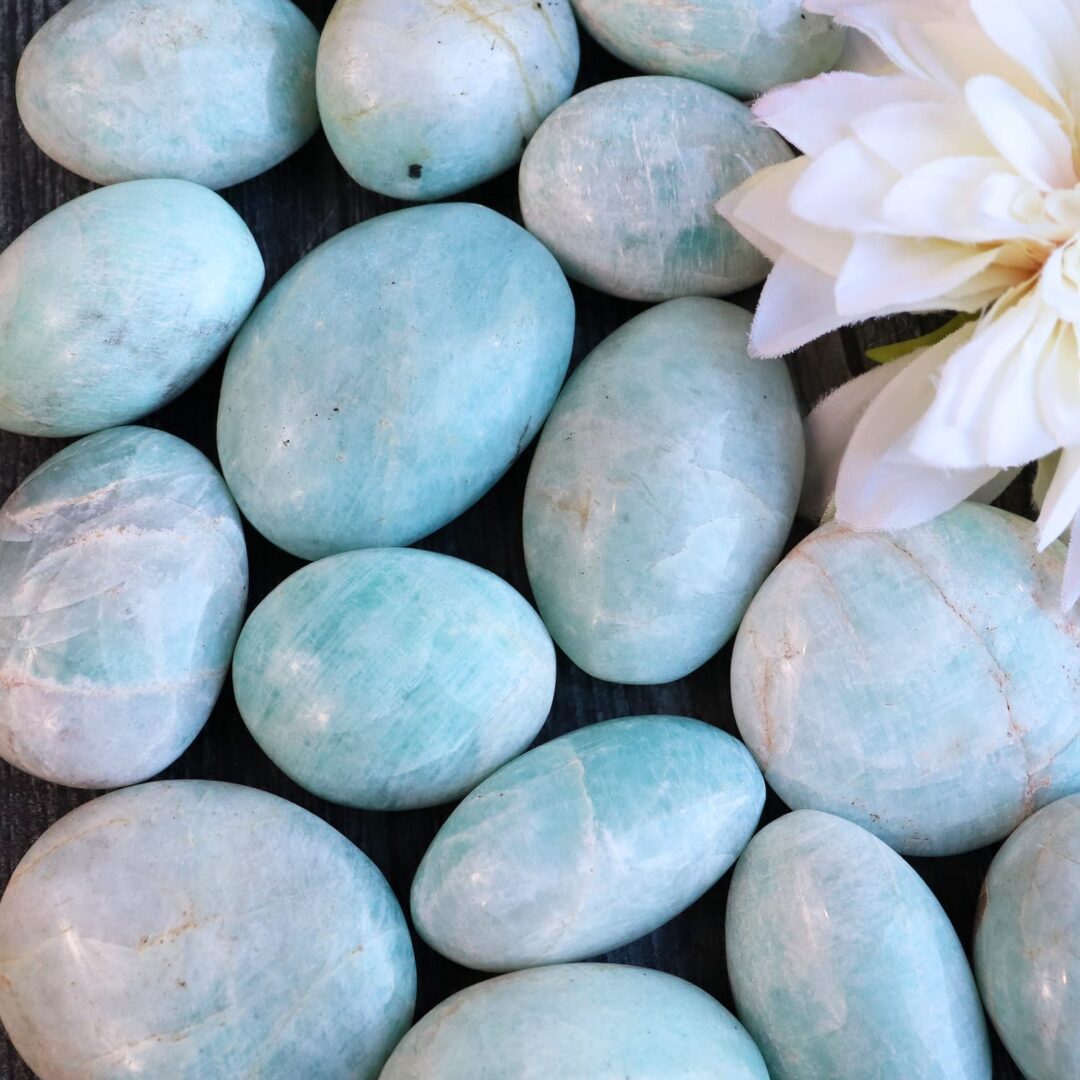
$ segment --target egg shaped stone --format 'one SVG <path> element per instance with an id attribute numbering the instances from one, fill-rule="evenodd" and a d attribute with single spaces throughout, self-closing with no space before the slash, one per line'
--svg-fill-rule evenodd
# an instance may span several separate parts
<path id="1" fill-rule="evenodd" d="M 415 929 L 436 951 L 472 969 L 502 971 L 584 958 L 616 948 L 654 930 L 694 902 L 728 870 L 754 831 L 764 802 L 764 784 L 749 754 L 738 740 L 696 719 L 646 715 L 590 725 L 535 748 L 488 777 L 453 811 L 424 856 L 412 885 L 411 904 Z"/>
<path id="2" fill-rule="evenodd" d="M 583 26 L 604 48 L 632 66 L 652 74 L 681 76 L 708 84 L 737 97 L 751 98 L 779 84 L 794 82 L 832 69 L 842 56 L 846 32 L 826 16 L 804 13 L 801 0 L 628 0 L 572 0 Z"/>
<path id="3" fill-rule="evenodd" d="M 1060 609 L 1060 588 L 1065 552 L 1060 544 L 1039 553 L 1033 524 L 998 509 L 967 503 L 929 523 L 894 535 L 856 532 L 835 523 L 822 527 L 792 551 L 760 590 L 740 627 L 732 662 L 731 691 L 739 730 L 772 787 L 790 807 L 824 810 L 857 822 L 905 854 L 946 855 L 969 851 L 1003 838 L 1037 808 L 1080 789 L 1080 623 Z"/>
<path id="4" fill-rule="evenodd" d="M 572 93 L 579 65 L 578 35 L 570 0 L 338 0 L 326 23 L 319 46 L 317 80 L 319 110 L 330 145 L 346 171 L 362 186 L 392 197 L 416 201 L 437 199 L 460 192 L 507 170 L 517 163 L 527 142 L 543 119 Z"/>
<path id="5" fill-rule="evenodd" d="M 305 567 L 280 584 L 258 607 L 242 630 L 234 659 L 233 680 L 239 710 L 257 742 L 280 768 L 305 788 L 332 801 L 374 810 L 411 809 L 458 799 L 498 767 L 527 748 L 547 719 L 555 689 L 555 650 L 540 618 L 519 593 L 496 575 L 453 557 L 409 549 L 371 549 L 334 556 Z"/>
<path id="6" fill-rule="evenodd" d="M 540 429 L 566 374 L 574 335 L 574 298 L 556 262 L 540 243 L 509 219 L 476 204 L 446 204 L 406 209 L 371 219 L 343 232 L 300 261 L 260 303 L 234 343 L 225 369 L 218 420 L 218 448 L 226 479 L 244 514 L 263 535 L 288 552 L 309 560 L 357 548 L 409 545 L 452 520 L 488 491 Z"/>
<path id="7" fill-rule="evenodd" d="M 202 186 L 175 180 L 139 180 L 95 190 L 60 207 L 23 232 L 0 256 L 0 427 L 27 435 L 75 436 L 138 419 L 176 397 L 195 381 L 224 349 L 254 305 L 265 274 L 259 248 L 244 222 L 223 199 Z"/>
<path id="8" fill-rule="evenodd" d="M 736 866 L 728 899 L 726 922 L 726 955 L 737 1013 L 763 1053 L 772 1080 L 806 1080 L 811 1077 L 847 1080 L 990 1080 L 992 1073 L 988 1037 L 976 986 L 962 946 L 945 912 L 918 874 L 888 846 L 858 826 L 829 814 L 803 810 L 775 820 L 752 840 Z"/>
<path id="9" fill-rule="evenodd" d="M 39 778 L 78 787 L 106 788 L 142 781 L 169 765 L 188 747 L 205 723 L 223 685 L 246 603 L 247 557 L 239 515 L 219 474 L 196 448 L 164 432 L 128 426 L 90 435 L 59 452 L 31 474 L 0 508 L 0 757 Z"/>
<path id="10" fill-rule="evenodd" d="M 519 176 L 520 207 L 527 228 L 549 247 L 571 278 L 615 296 L 650 302 L 691 295 L 727 295 L 764 280 L 770 266 L 766 258 L 727 223 L 716 210 L 716 201 L 759 170 L 791 159 L 791 151 L 776 133 L 758 123 L 747 106 L 718 90 L 687 79 L 651 76 L 621 79 L 591 87 L 556 109 L 537 131 L 524 155 Z"/>
<path id="11" fill-rule="evenodd" d="M 45 832 L 17 866 L 0 903 L 0 1018 L 20 1055 L 41 1079 L 142 1077 L 211 1080 L 240 1077 L 372 1080 L 411 1021 L 416 985 L 412 947 L 402 912 L 382 875 L 368 858 L 320 818 L 272 794 L 230 784 L 202 781 L 151 783 L 95 799 L 67 815 Z"/>
<path id="12" fill-rule="evenodd" d="M 593 963 L 557 965 L 500 976 L 467 988 L 438 1005 L 411 1029 L 391 1056 L 379 1080 L 551 1080 L 556 1077 L 596 1080 L 707 1080 L 769 1080 L 759 1049 L 734 1017 L 706 992 L 674 976 L 638 967 Z"/>
<path id="13" fill-rule="evenodd" d="M 708 660 L 733 634 L 756 589 L 780 557 L 795 514 L 802 479 L 804 436 L 795 394 L 785 365 L 747 357 L 748 313 L 720 300 L 686 297 L 652 308 L 621 327 L 590 354 L 567 383 L 542 434 L 528 477 L 524 509 L 524 545 L 529 576 L 539 609 L 555 640 L 578 666 L 597 678 L 626 683 L 662 683 L 681 678 Z"/>
<path id="14" fill-rule="evenodd" d="M 143 178 L 170 177 L 221 189 L 262 173 L 300 148 L 319 127 L 314 81 L 318 34 L 308 19 L 290 0 L 138 0 L 71 0 L 39 29 L 26 48 L 17 72 L 16 89 L 18 112 L 31 138 L 47 155 L 75 173 L 101 184 Z"/>

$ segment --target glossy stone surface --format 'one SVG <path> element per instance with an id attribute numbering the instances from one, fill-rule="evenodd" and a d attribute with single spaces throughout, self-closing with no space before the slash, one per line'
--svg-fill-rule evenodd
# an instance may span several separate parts
<path id="1" fill-rule="evenodd" d="M 896 535 L 855 533 L 833 523 L 818 530 L 790 553 L 757 594 L 739 630 L 732 662 L 732 695 L 738 728 L 776 793 L 791 807 L 825 810 L 855 821 L 906 854 L 943 855 L 971 850 L 1003 838 L 1037 808 L 1080 788 L 1080 623 L 1062 613 L 1059 596 L 1065 551 L 1058 543 L 1039 555 L 1032 523 L 994 508 L 965 504 L 928 524 Z"/>
<path id="2" fill-rule="evenodd" d="M 486 493 L 535 435 L 554 401 L 568 366 L 574 332 L 574 305 L 569 286 L 551 255 L 521 227 L 489 209 L 471 203 L 410 208 L 365 221 L 320 246 L 292 269 L 261 302 L 235 341 L 225 370 L 218 421 L 218 448 L 225 476 L 244 514 L 263 535 L 290 553 L 309 559 L 363 547 L 407 545 L 442 527 Z"/>
<path id="3" fill-rule="evenodd" d="M 401 909 L 377 868 L 342 835 L 306 810 L 259 790 L 205 781 L 153 783 L 104 796 L 65 816 L 44 834 L 18 865 L 0 902 L 0 1017 L 19 1053 L 42 1080 L 77 1076 L 89 1080 L 141 1076 L 182 1080 L 225 1080 L 243 1076 L 372 1080 L 411 1020 L 415 994 L 415 971 L 411 944 Z"/>
<path id="4" fill-rule="evenodd" d="M 319 35 L 305 15 L 289 0 L 138 0 L 72 0 L 41 27 L 26 48 L 18 70 L 16 91 L 19 114 L 30 136 L 45 153 L 73 172 L 102 184 L 139 178 L 172 177 L 220 189 L 262 173 L 304 145 L 319 126 L 315 94 L 315 61 Z"/>
<path id="5" fill-rule="evenodd" d="M 201 186 L 175 180 L 142 180 L 94 191 L 65 204 L 34 224 L 0 254 L 0 427 L 28 435 L 74 436 L 138 419 L 180 394 L 203 373 L 226 346 L 256 302 L 264 277 L 262 257 L 247 226 L 224 200 Z"/>
<path id="6" fill-rule="evenodd" d="M 461 192 L 514 166 L 539 123 L 572 93 L 579 65 L 579 40 L 569 0 L 337 0 L 320 40 L 317 83 L 319 110 L 329 143 L 346 171 L 362 186 L 396 198 L 418 201 L 436 199 Z"/>
<path id="7" fill-rule="evenodd" d="M 431 946 L 457 962 L 478 970 L 501 971 L 588 957 L 621 946 L 655 929 L 694 902 L 726 872 L 754 831 L 764 802 L 764 784 L 748 752 L 736 739 L 698 720 L 650 715 L 590 725 L 542 745 L 503 767 L 476 788 L 451 814 L 422 860 L 412 887 L 411 904 L 414 928 Z"/>
<path id="8" fill-rule="evenodd" d="M 612 295 L 643 301 L 659 301 L 687 295 L 726 295 L 762 281 L 770 268 L 766 259 L 718 214 L 715 202 L 762 168 L 791 159 L 791 152 L 780 137 L 757 123 L 748 107 L 722 92 L 686 79 L 651 76 L 617 80 L 587 89 L 556 109 L 537 131 L 523 157 L 519 178 L 520 205 L 526 226 L 550 248 L 570 277 Z"/>
<path id="9" fill-rule="evenodd" d="M 91 788 L 118 786 L 146 779 L 176 760 L 203 727 L 223 684 L 247 599 L 247 557 L 239 516 L 220 476 L 202 454 L 178 438 L 150 429 L 127 426 L 91 435 L 59 452 L 28 477 L 0 509 L 0 756 L 17 767 L 52 782 Z"/>
<path id="10" fill-rule="evenodd" d="M 541 612 L 556 641 L 577 665 L 596 677 L 623 683 L 662 683 L 681 678 L 710 658 L 733 634 L 756 589 L 780 557 L 793 520 L 801 483 L 804 451 L 803 428 L 788 371 L 782 363 L 749 359 L 745 346 L 751 317 L 742 310 L 717 299 L 687 298 L 660 305 L 631 320 L 595 349 L 570 379 L 542 433 L 527 483 L 524 516 L 525 554 L 532 587 Z"/>
<path id="11" fill-rule="evenodd" d="M 237 646 L 232 673 L 238 707 L 255 739 L 280 768 L 301 785 L 327 799 L 371 810 L 410 809 L 455 800 L 532 742 L 548 716 L 555 689 L 555 650 L 541 620 L 520 594 L 493 573 L 451 557 L 412 549 L 375 549 L 334 556 L 303 568 L 275 589 L 248 619 Z"/>
<path id="12" fill-rule="evenodd" d="M 557 1077 L 596 1080 L 769 1080 L 758 1048 L 733 1016 L 704 991 L 676 977 L 648 969 L 608 964 L 569 964 L 510 974 L 479 983 L 449 998 L 415 1025 L 391 1056 L 379 1080 L 550 1080 Z"/>
<path id="13" fill-rule="evenodd" d="M 583 26 L 604 48 L 632 66 L 654 74 L 681 76 L 706 83 L 740 98 L 752 98 L 777 85 L 807 78 L 834 68 L 844 48 L 845 32 L 827 17 L 803 12 L 801 0 L 572 0 Z"/>
<path id="14" fill-rule="evenodd" d="M 962 947 L 948 917 L 917 873 L 886 845 L 861 828 L 831 815 L 805 810 L 779 818 L 754 837 L 736 866 L 727 905 L 726 944 L 728 968 L 738 1014 L 763 1053 L 773 1080 L 806 1080 L 811 1077 L 855 1080 L 989 1080 L 992 1074 L 987 1032 L 975 984 Z"/>

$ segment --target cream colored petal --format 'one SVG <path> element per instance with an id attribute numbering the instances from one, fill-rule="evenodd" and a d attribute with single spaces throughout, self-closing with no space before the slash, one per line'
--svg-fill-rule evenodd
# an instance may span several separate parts
<path id="1" fill-rule="evenodd" d="M 940 159 L 955 157 L 995 157 L 996 151 L 973 118 L 970 111 L 961 99 L 945 102 L 912 101 L 889 104 L 863 112 L 851 123 L 851 129 L 861 142 L 901 174 L 906 174 Z"/>
<path id="2" fill-rule="evenodd" d="M 811 161 L 791 191 L 790 208 L 796 215 L 819 226 L 852 233 L 883 228 L 881 206 L 901 176 L 853 137 L 838 143 Z"/>
<path id="3" fill-rule="evenodd" d="M 1080 445 L 1080 345 L 1076 326 L 1061 321 L 1044 348 L 1034 380 L 1040 415 L 1043 424 L 1056 445 Z"/>
<path id="4" fill-rule="evenodd" d="M 786 253 L 777 261 L 764 286 L 756 311 L 750 335 L 750 352 L 752 356 L 768 358 L 780 357 L 844 325 L 845 320 L 836 312 L 833 294 L 835 279 Z"/>
<path id="5" fill-rule="evenodd" d="M 1061 451 L 1049 485 L 1046 491 L 1037 523 L 1039 547 L 1042 551 L 1068 528 L 1080 513 L 1080 444 Z"/>

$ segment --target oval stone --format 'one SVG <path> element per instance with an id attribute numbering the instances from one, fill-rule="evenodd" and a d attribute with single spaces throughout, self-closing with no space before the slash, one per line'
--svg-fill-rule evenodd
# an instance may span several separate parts
<path id="1" fill-rule="evenodd" d="M 17 867 L 0 902 L 0 1018 L 20 1055 L 42 1080 L 73 1076 L 94 1080 L 126 1076 L 197 1078 L 248 1076 L 372 1080 L 410 1022 L 416 993 L 412 946 L 401 910 L 375 864 L 325 822 L 285 800 L 248 788 L 203 780 L 149 784 L 100 797 L 64 817 L 43 834 Z"/>
<path id="2" fill-rule="evenodd" d="M 102 184 L 141 178 L 167 177 L 188 180 L 213 188 L 223 188 L 262 173 L 301 147 L 318 128 L 314 70 L 319 35 L 306 16 L 289 0 L 141 0 L 135 9 L 129 0 L 72 0 L 39 29 L 24 52 L 16 75 L 17 111 L 32 139 L 47 155 L 75 173 Z"/>
<path id="3" fill-rule="evenodd" d="M 572 93 L 579 65 L 579 39 L 570 0 L 457 0 L 338 0 L 326 23 L 319 46 L 317 81 L 319 111 L 331 147 L 346 171 L 362 186 L 392 197 L 416 201 L 437 199 L 455 194 L 502 173 L 517 163 L 527 142 L 543 119 Z"/>
<path id="4" fill-rule="evenodd" d="M 527 748 L 547 719 L 555 689 L 555 656 L 551 640 L 537 614 L 511 586 L 487 570 L 444 555 L 408 549 L 378 549 L 337 555 L 302 568 L 274 590 L 251 615 L 239 639 L 232 670 L 238 708 L 257 742 L 280 768 L 304 788 L 333 801 L 376 811 L 417 808 L 458 799 L 498 767 Z"/>
<path id="5" fill-rule="evenodd" d="M 718 1077 L 724 1080 L 769 1080 L 760 1052 L 737 1020 L 712 997 L 686 981 L 657 971 L 612 964 L 567 964 L 508 974 L 479 983 L 450 997 L 416 1024 L 393 1053 L 379 1080 L 475 1080 L 479 1077 L 548 1080 L 554 1077 L 631 1080 L 663 1080 Z"/>
<path id="6" fill-rule="evenodd" d="M 858 823 L 906 854 L 945 855 L 969 851 L 1003 838 L 1037 808 L 1080 788 L 1080 624 L 1061 610 L 1059 595 L 1065 552 L 1059 543 L 1037 553 L 1035 528 L 1029 521 L 990 507 L 967 503 L 925 525 L 893 535 L 856 532 L 835 523 L 823 526 L 790 553 L 758 593 L 738 633 L 732 664 L 732 695 L 738 728 L 776 793 L 791 807 L 825 810 Z"/>
<path id="7" fill-rule="evenodd" d="M 944 910 L 916 872 L 886 845 L 860 827 L 828 814 L 800 810 L 771 823 L 752 840 L 736 866 L 728 899 L 726 923 L 726 957 L 738 1014 L 761 1049 L 773 1080 L 805 1080 L 809 1077 L 856 1080 L 872 1075 L 879 1080 L 990 1080 L 992 1073 L 988 1036 L 976 988 L 964 951 Z"/>
<path id="8" fill-rule="evenodd" d="M 450 815 L 420 864 L 410 895 L 414 928 L 433 948 L 460 964 L 480 970 L 501 971 L 588 957 L 616 948 L 654 930 L 694 902 L 728 870 L 754 831 L 764 802 L 764 784 L 749 754 L 738 740 L 696 719 L 649 715 L 594 724 L 546 743 L 503 767 L 474 790 Z"/>
<path id="9" fill-rule="evenodd" d="M 291 553 L 310 560 L 355 548 L 408 545 L 448 523 L 488 491 L 536 434 L 552 405 L 567 370 L 574 334 L 574 302 L 568 285 L 550 252 L 512 221 L 478 204 L 444 204 L 412 208 L 370 219 L 343 232 L 300 261 L 260 303 L 234 343 L 225 370 L 218 421 L 218 447 L 225 476 L 244 514 L 264 536 Z"/>
<path id="10" fill-rule="evenodd" d="M 29 476 L 0 509 L 0 757 L 42 779 L 78 787 L 101 788 L 133 783 L 150 777 L 177 759 L 203 727 L 223 685 L 246 602 L 247 557 L 239 515 L 220 476 L 201 453 L 173 435 L 129 426 L 94 434 L 62 450 Z"/>
<path id="11" fill-rule="evenodd" d="M 261 290 L 264 273 L 262 258 L 248 227 L 224 200 L 201 186 L 176 180 L 141 180 L 93 191 L 64 205 L 35 223 L 0 254 L 0 427 L 27 435 L 75 436 L 138 419 L 179 395 L 209 367 L 246 319 Z"/>
<path id="12" fill-rule="evenodd" d="M 662 683 L 681 678 L 704 663 L 733 635 L 752 596 L 783 551 L 799 498 L 804 451 L 802 423 L 786 366 L 748 358 L 746 345 L 750 316 L 719 299 L 686 298 L 655 307 L 625 324 L 592 352 L 568 382 L 544 430 L 531 467 L 525 494 L 524 546 L 530 580 L 541 614 L 555 639 L 573 661 L 594 677 L 625 683 Z"/>
<path id="13" fill-rule="evenodd" d="M 553 251 L 569 277 L 616 296 L 643 301 L 659 301 L 687 295 L 726 295 L 764 280 L 770 263 L 719 215 L 715 202 L 759 170 L 791 159 L 791 152 L 778 134 L 758 124 L 748 107 L 716 89 L 686 79 L 651 76 L 622 79 L 592 87 L 560 106 L 540 127 L 523 156 L 519 179 L 520 206 L 526 226 Z"/>

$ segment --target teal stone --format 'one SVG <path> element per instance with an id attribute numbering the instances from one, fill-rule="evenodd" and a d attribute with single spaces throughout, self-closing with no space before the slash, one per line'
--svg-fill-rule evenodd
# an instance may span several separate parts
<path id="1" fill-rule="evenodd" d="M 140 180 L 97 190 L 63 205 L 34 224 L 0 254 L 0 427 L 23 434 L 61 436 L 79 435 L 136 420 L 178 396 L 205 371 L 227 345 L 256 302 L 264 277 L 263 259 L 247 226 L 225 201 L 202 186 L 176 180 Z"/>
<path id="2" fill-rule="evenodd" d="M 438 199 L 463 191 L 514 167 L 539 123 L 572 93 L 579 66 L 578 34 L 570 0 L 338 0 L 329 16 L 319 44 L 317 75 L 318 106 L 327 137 L 340 163 L 358 184 L 394 198 L 418 201 Z"/>
<path id="3" fill-rule="evenodd" d="M 542 434 L 527 482 L 524 513 L 524 544 L 529 576 L 539 609 L 556 641 L 576 664 L 595 677 L 622 683 L 662 683 L 681 678 L 711 658 L 734 633 L 757 588 L 780 557 L 794 517 L 802 480 L 804 437 L 797 401 L 784 364 L 749 359 L 746 342 L 751 316 L 730 304 L 706 298 L 687 298 L 662 304 L 629 321 L 592 352 L 567 383 Z"/>
<path id="4" fill-rule="evenodd" d="M 185 750 L 205 724 L 224 682 L 247 599 L 247 557 L 239 515 L 220 476 L 202 454 L 178 438 L 146 428 L 126 427 L 94 434 L 60 451 L 26 479 L 0 509 L 0 757 L 39 778 L 78 787 L 106 788 L 139 782 L 167 767 Z"/>
<path id="5" fill-rule="evenodd" d="M 389 1059 L 380 1080 L 647 1080 L 769 1080 L 758 1048 L 733 1016 L 704 991 L 674 976 L 641 968 L 608 964 L 568 964 L 509 974 L 476 984 L 444 1001 L 412 1028 Z"/>
<path id="6" fill-rule="evenodd" d="M 652 74 L 681 76 L 703 82 L 741 98 L 752 98 L 780 84 L 794 82 L 833 69 L 844 50 L 845 31 L 825 16 L 804 13 L 801 0 L 572 0 L 583 26 L 604 48 L 632 66 Z"/>
<path id="7" fill-rule="evenodd" d="M 337 555 L 302 568 L 274 590 L 251 615 L 239 639 L 232 670 L 238 708 L 256 741 L 283 771 L 305 788 L 332 801 L 373 810 L 412 809 L 459 799 L 498 767 L 528 748 L 547 718 L 555 690 L 555 650 L 540 618 L 514 588 L 486 570 L 444 555 L 408 549 L 377 549 Z"/>
<path id="8" fill-rule="evenodd" d="M 31 138 L 47 155 L 75 173 L 101 184 L 152 177 L 184 179 L 213 188 L 224 188 L 264 172 L 300 148 L 319 128 L 314 77 L 318 34 L 309 19 L 289 0 L 73 0 L 41 27 L 25 49 L 16 77 L 18 112 Z"/>
<path id="9" fill-rule="evenodd" d="M 945 912 L 918 874 L 884 843 L 857 826 L 829 814 L 801 810 L 783 817 L 763 829 L 751 842 L 737 863 L 729 894 L 726 921 L 726 958 L 738 1015 L 762 1051 L 772 1080 L 866 1080 L 991 1080 L 991 1050 L 978 994 L 963 948 Z"/>
<path id="10" fill-rule="evenodd" d="M 416 988 L 413 952 L 404 917 L 387 883 L 369 859 L 323 820 L 280 798 L 249 788 L 202 780 L 152 783 L 101 797 L 78 808 L 48 829 L 17 866 L 0 903 L 0 1018 L 20 1055 L 41 1080 L 147 1077 L 156 1080 L 299 1080 L 373 1080 L 411 1021 Z"/>
<path id="11" fill-rule="evenodd" d="M 358 548 L 408 545 L 450 522 L 489 490 L 539 430 L 566 375 L 574 334 L 574 302 L 568 285 L 552 255 L 518 225 L 483 206 L 459 203 L 411 208 L 371 219 L 343 232 L 301 260 L 260 303 L 234 343 L 225 369 L 218 420 L 218 448 L 226 479 L 244 514 L 265 537 L 289 552 L 309 560 Z"/>
<path id="12" fill-rule="evenodd" d="M 413 926 L 428 944 L 459 964 L 484 971 L 503 971 L 589 957 L 622 946 L 654 930 L 693 903 L 725 873 L 753 834 L 764 802 L 764 783 L 748 752 L 736 739 L 696 719 L 649 715 L 591 725 L 546 743 L 508 764 L 482 783 L 453 811 L 424 856 L 411 888 Z"/>
<path id="13" fill-rule="evenodd" d="M 998 509 L 968 503 L 929 523 L 897 534 L 859 533 L 835 523 L 820 528 L 790 553 L 758 593 L 739 630 L 732 662 L 732 697 L 739 730 L 772 787 L 791 808 L 824 810 L 855 821 L 907 855 L 946 855 L 969 851 L 1003 838 L 1036 809 L 1080 788 L 1080 623 L 1060 608 L 1060 587 L 1066 550 L 1058 543 L 1039 554 L 1034 524 Z"/>
<path id="14" fill-rule="evenodd" d="M 747 106 L 720 91 L 687 79 L 652 76 L 621 79 L 589 88 L 555 110 L 534 135 L 522 159 L 519 181 L 520 208 L 527 228 L 549 247 L 570 277 L 614 296 L 650 302 L 691 295 L 724 296 L 763 281 L 771 266 L 765 257 L 726 222 L 715 208 L 718 200 L 763 168 L 790 160 L 793 154 L 778 134 L 758 123 Z"/>

